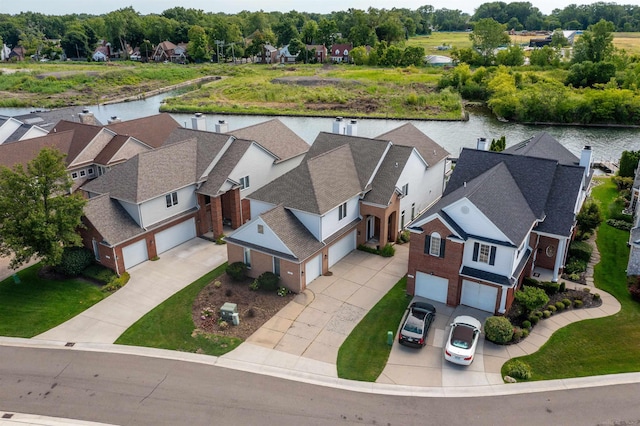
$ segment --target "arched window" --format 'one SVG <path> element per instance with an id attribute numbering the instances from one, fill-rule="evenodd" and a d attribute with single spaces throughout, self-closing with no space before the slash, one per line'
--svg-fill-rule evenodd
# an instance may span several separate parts
<path id="1" fill-rule="evenodd" d="M 442 241 L 440 234 L 436 232 L 435 232 L 431 234 L 430 239 L 429 254 L 433 256 L 441 257 Z"/>

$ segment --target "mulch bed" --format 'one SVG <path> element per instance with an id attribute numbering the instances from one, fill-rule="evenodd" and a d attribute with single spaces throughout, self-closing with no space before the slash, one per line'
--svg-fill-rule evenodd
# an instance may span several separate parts
<path id="1" fill-rule="evenodd" d="M 296 296 L 292 293 L 280 298 L 276 292 L 256 291 L 250 290 L 249 286 L 254 280 L 249 278 L 241 282 L 234 281 L 225 273 L 201 290 L 194 302 L 192 308 L 192 317 L 198 333 L 212 333 L 245 340 Z M 226 326 L 221 326 L 219 322 L 220 316 L 219 310 L 226 302 L 235 303 L 239 314 L 239 325 L 235 326 L 230 323 Z"/>

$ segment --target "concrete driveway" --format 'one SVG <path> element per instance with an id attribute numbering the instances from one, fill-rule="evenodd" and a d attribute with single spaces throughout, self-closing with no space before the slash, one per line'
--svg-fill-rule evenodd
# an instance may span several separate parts
<path id="1" fill-rule="evenodd" d="M 199 238 L 195 238 L 160 255 L 159 260 L 145 262 L 130 269 L 131 278 L 129 283 L 115 293 L 68 321 L 33 338 L 52 341 L 99 343 L 112 343 L 129 327 L 149 311 L 180 290 L 218 266 L 227 261 L 226 245 L 219 245 Z"/>

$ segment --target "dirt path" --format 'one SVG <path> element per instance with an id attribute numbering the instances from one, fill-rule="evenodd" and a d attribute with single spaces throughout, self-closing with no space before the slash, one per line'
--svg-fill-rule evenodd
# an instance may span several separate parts
<path id="1" fill-rule="evenodd" d="M 205 76 L 199 78 L 168 86 L 144 92 L 139 94 L 111 99 L 107 101 L 100 103 L 100 105 L 106 105 L 139 100 L 181 88 L 191 86 L 197 84 L 220 80 L 224 77 L 218 76 Z"/>

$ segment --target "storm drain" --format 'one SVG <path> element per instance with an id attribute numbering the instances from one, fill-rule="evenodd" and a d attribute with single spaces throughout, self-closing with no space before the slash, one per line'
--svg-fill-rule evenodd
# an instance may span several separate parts
<path id="1" fill-rule="evenodd" d="M 6 413 L 2 415 L 3 420 L 4 419 L 8 419 L 12 418 L 14 414 L 10 413 Z"/>
<path id="2" fill-rule="evenodd" d="M 75 344 L 75 342 L 68 342 L 64 345 L 67 347 L 73 347 Z"/>

